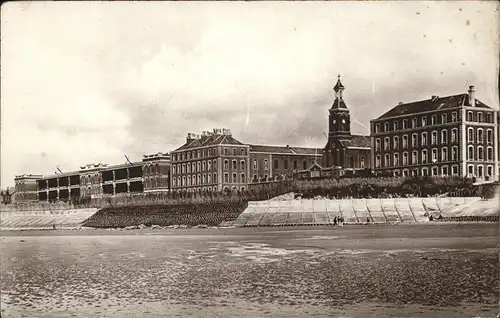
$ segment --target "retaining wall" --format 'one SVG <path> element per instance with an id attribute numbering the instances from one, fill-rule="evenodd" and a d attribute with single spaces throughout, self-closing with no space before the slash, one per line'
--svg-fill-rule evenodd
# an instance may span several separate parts
<path id="1" fill-rule="evenodd" d="M 20 211 L 0 212 L 0 230 L 44 229 L 52 229 L 54 224 L 58 228 L 76 228 L 81 227 L 84 220 L 85 220 L 97 212 L 97 208 L 86 208 L 82 209 L 64 209 L 42 210 L 28 210 Z"/>
<path id="2" fill-rule="evenodd" d="M 330 225 L 334 223 L 334 218 L 343 217 L 346 224 L 373 223 L 404 223 L 429 222 L 429 216 L 436 218 L 440 215 L 444 218 L 449 219 L 466 216 L 479 216 L 483 217 L 498 215 L 498 199 L 483 200 L 478 197 L 455 197 L 437 198 L 406 198 L 384 199 L 350 199 L 332 200 L 326 199 L 312 200 L 292 200 L 249 202 L 247 209 L 232 223 L 236 226 L 270 226 L 299 225 Z"/>

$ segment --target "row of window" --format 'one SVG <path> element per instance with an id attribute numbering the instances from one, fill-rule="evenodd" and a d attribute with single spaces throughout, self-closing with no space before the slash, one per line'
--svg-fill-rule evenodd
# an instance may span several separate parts
<path id="1" fill-rule="evenodd" d="M 172 161 L 175 162 L 183 160 L 197 159 L 202 158 L 210 157 L 218 155 L 218 148 L 213 148 L 209 149 L 197 150 L 183 152 L 179 153 L 174 153 L 172 157 Z M 247 150 L 244 148 L 239 149 L 235 148 L 230 149 L 225 147 L 223 150 L 223 154 L 227 156 L 231 153 L 235 156 L 239 155 L 243 156 L 247 156 Z"/>
<path id="2" fill-rule="evenodd" d="M 406 177 L 413 176 L 446 176 L 450 175 L 450 171 L 448 166 L 445 165 L 440 167 L 431 167 L 430 170 L 426 167 L 411 169 L 403 169 L 400 173 L 400 170 L 394 170 L 392 174 L 396 177 L 402 175 Z M 486 175 L 484 175 L 484 167 L 481 165 L 477 166 L 477 170 L 474 165 L 468 165 L 467 176 L 470 177 L 482 177 L 486 176 L 490 177 L 493 176 L 493 166 L 489 165 L 486 168 Z M 453 165 L 451 168 L 451 175 L 458 176 L 459 172 L 459 168 L 458 165 Z"/>
<path id="3" fill-rule="evenodd" d="M 449 156 L 447 147 L 442 147 L 440 154 L 437 148 L 431 149 L 431 157 L 429 162 L 429 152 L 425 149 L 420 152 L 420 158 L 418 157 L 419 152 L 415 150 L 411 153 L 411 161 L 409 161 L 409 152 L 403 152 L 401 162 L 400 162 L 400 153 L 393 153 L 391 158 L 390 154 L 385 154 L 383 158 L 384 158 L 383 166 L 386 167 L 403 165 L 403 166 L 411 164 L 413 165 L 422 164 L 441 162 L 454 161 L 458 161 L 458 147 L 452 147 L 451 158 Z M 476 159 L 474 156 L 474 147 L 469 145 L 468 150 L 467 160 L 471 161 L 475 160 L 480 161 L 484 161 L 484 150 L 482 146 L 477 146 Z M 493 147 L 487 147 L 486 160 L 488 161 L 493 161 Z M 378 168 L 382 167 L 382 156 L 377 154 L 375 164 L 377 169 Z"/>
<path id="4" fill-rule="evenodd" d="M 415 128 L 425 127 L 429 125 L 428 120 L 428 116 L 424 115 L 419 118 L 415 117 L 411 119 L 411 127 L 409 125 L 409 119 L 395 120 L 391 122 L 385 122 L 381 127 L 381 123 L 376 123 L 375 128 L 376 133 L 393 131 L 404 130 L 411 128 Z M 473 112 L 469 111 L 467 114 L 467 122 L 489 123 L 493 123 L 493 118 L 492 113 L 486 113 L 486 120 L 483 120 L 483 113 L 478 112 L 475 117 Z M 436 115 L 432 115 L 430 119 L 430 126 L 435 125 L 444 124 L 448 123 L 448 114 L 444 113 L 439 117 Z M 457 112 L 453 112 L 451 115 L 451 122 L 453 123 L 458 121 Z M 380 130 L 383 126 L 383 131 Z"/>
<path id="5" fill-rule="evenodd" d="M 212 174 L 195 175 L 189 176 L 185 176 L 174 178 L 172 178 L 172 186 L 175 187 L 193 186 L 210 184 L 218 182 L 217 177 L 217 172 Z M 239 174 L 239 181 L 238 178 L 238 174 L 233 172 L 231 180 L 229 173 L 224 173 L 224 177 L 223 182 L 226 183 L 245 183 L 247 182 L 246 178 L 246 174 L 244 173 Z"/>
<path id="6" fill-rule="evenodd" d="M 448 130 L 445 129 L 440 132 L 440 138 L 438 141 L 438 131 L 431 132 L 431 136 L 430 145 L 444 144 L 448 144 Z M 427 146 L 429 142 L 427 132 L 422 132 L 420 135 L 420 146 Z M 479 128 L 476 132 L 476 141 L 483 144 L 484 140 L 483 129 Z M 392 139 L 392 149 L 400 149 L 399 136 L 394 136 Z M 451 143 L 454 143 L 458 141 L 458 130 L 455 128 L 451 130 Z M 486 143 L 493 143 L 493 131 L 488 128 L 486 136 Z M 412 147 L 416 147 L 419 145 L 418 134 L 414 133 L 412 136 L 411 143 Z M 474 142 L 474 129 L 471 127 L 468 128 L 468 142 Z M 390 142 L 392 138 L 386 137 L 384 139 L 384 150 L 390 150 L 391 148 Z M 402 148 L 404 149 L 408 148 L 408 135 L 402 135 Z M 375 151 L 381 151 L 381 139 L 377 138 L 375 142 Z"/>
<path id="7" fill-rule="evenodd" d="M 205 192 L 217 192 L 217 187 L 215 186 L 213 187 L 202 187 L 190 189 L 180 189 L 176 191 L 179 193 L 180 193 L 184 191 L 187 192 L 196 192 L 200 193 Z M 231 190 L 229 187 L 225 187 L 224 190 L 224 192 L 236 191 L 238 190 L 238 187 L 234 186 L 233 186 Z M 239 188 L 239 190 L 243 192 L 247 189 L 243 186 Z"/>

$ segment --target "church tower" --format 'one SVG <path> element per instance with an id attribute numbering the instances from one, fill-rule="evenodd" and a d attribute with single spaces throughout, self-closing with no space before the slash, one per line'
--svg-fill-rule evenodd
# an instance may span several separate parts
<path id="1" fill-rule="evenodd" d="M 335 95 L 335 99 L 332 106 L 329 110 L 329 124 L 328 141 L 325 147 L 323 162 L 325 167 L 340 166 L 345 166 L 347 159 L 347 148 L 351 140 L 350 121 L 350 114 L 343 98 L 343 92 L 345 88 L 341 82 L 339 74 L 336 85 L 334 87 Z"/>

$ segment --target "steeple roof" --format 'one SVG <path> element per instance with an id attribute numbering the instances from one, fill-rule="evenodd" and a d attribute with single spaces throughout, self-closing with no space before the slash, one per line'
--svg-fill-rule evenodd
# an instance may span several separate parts
<path id="1" fill-rule="evenodd" d="M 344 89 L 345 88 L 341 82 L 340 78 L 340 74 L 339 73 L 338 78 L 336 85 L 334 87 L 335 92 L 337 92 L 341 89 Z"/>

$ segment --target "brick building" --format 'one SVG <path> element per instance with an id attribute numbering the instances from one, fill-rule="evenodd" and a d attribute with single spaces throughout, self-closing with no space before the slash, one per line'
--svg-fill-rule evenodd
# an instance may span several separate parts
<path id="1" fill-rule="evenodd" d="M 214 129 L 213 132 L 203 132 L 201 136 L 189 133 L 186 139 L 186 143 L 172 152 L 172 180 L 171 184 L 172 190 L 192 192 L 212 191 L 247 190 L 250 184 L 278 180 L 293 176 L 293 170 L 302 167 L 308 167 L 321 157 L 321 150 L 312 148 L 284 147 L 245 144 L 234 138 L 229 129 Z"/>
<path id="2" fill-rule="evenodd" d="M 155 192 L 166 192 L 170 191 L 170 182 L 171 162 L 171 158 L 170 154 L 166 153 L 158 152 L 160 153 L 149 155 L 144 155 L 142 160 L 143 172 L 143 191 L 148 193 Z"/>
<path id="3" fill-rule="evenodd" d="M 428 175 L 443 176 L 453 175 L 464 177 L 472 177 L 492 179 L 498 179 L 498 112 L 475 98 L 475 91 L 474 86 L 470 86 L 467 93 L 444 97 L 432 96 L 430 99 L 407 103 L 401 103 L 384 114 L 371 122 L 372 162 L 375 171 L 389 173 L 393 175 L 414 176 L 424 176 Z"/>

